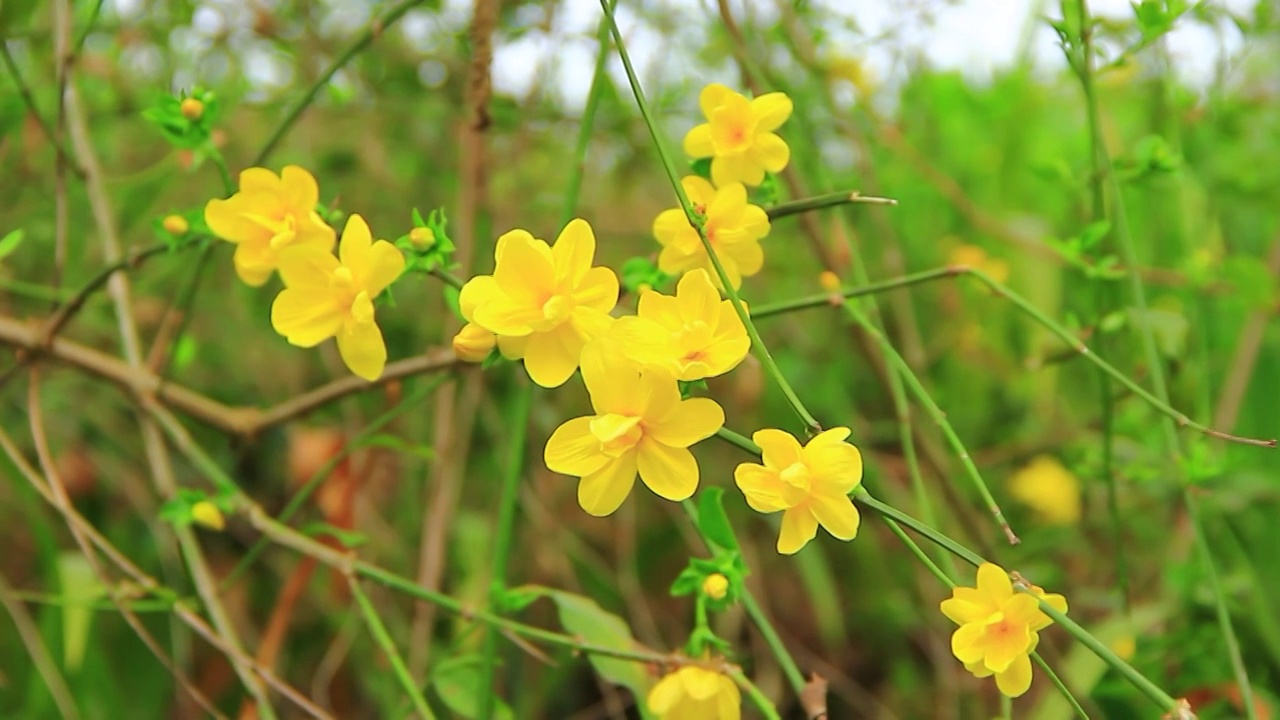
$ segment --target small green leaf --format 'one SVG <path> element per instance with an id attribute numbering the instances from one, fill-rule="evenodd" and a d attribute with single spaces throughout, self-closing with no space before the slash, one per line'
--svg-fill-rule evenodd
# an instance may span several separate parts
<path id="1" fill-rule="evenodd" d="M 464 718 L 476 718 L 480 712 L 479 701 L 482 695 L 492 692 L 491 688 L 483 687 L 484 680 L 482 676 L 482 658 L 477 655 L 466 655 L 445 660 L 437 664 L 432 672 L 431 684 L 436 693 L 452 713 Z M 495 698 L 493 716 L 501 720 L 514 720 L 514 714 L 510 707 L 500 698 Z"/>
<path id="2" fill-rule="evenodd" d="M 326 522 L 312 522 L 300 528 L 305 535 L 316 536 L 330 535 L 347 548 L 355 548 L 367 543 L 368 539 L 363 533 L 338 527 Z"/>
<path id="3" fill-rule="evenodd" d="M 93 611 L 88 605 L 103 594 L 103 587 L 95 573 L 82 553 L 67 551 L 59 554 L 57 558 L 57 570 L 61 596 L 64 601 L 61 608 L 64 663 L 68 670 L 77 671 L 82 664 L 89 637 Z"/>
<path id="4" fill-rule="evenodd" d="M 739 550 L 739 546 L 723 507 L 723 501 L 724 489 L 717 487 L 708 487 L 698 494 L 698 527 L 705 538 L 720 548 L 728 550 Z"/>
<path id="5" fill-rule="evenodd" d="M 25 236 L 24 230 L 20 228 L 11 231 L 4 236 L 0 241 L 0 260 L 2 260 L 17 250 L 23 241 Z"/>
<path id="6" fill-rule="evenodd" d="M 361 447 L 378 447 L 415 456 L 427 460 L 433 460 L 436 454 L 430 446 L 412 443 L 394 435 L 386 434 L 378 434 L 364 440 L 360 443 Z"/>
<path id="7" fill-rule="evenodd" d="M 556 603 L 560 620 L 565 630 L 591 644 L 619 650 L 634 650 L 638 647 L 626 622 L 616 615 L 603 610 L 593 599 L 562 591 L 550 590 L 545 593 Z M 598 673 L 605 679 L 630 689 L 637 699 L 646 697 L 650 684 L 650 678 L 642 665 L 633 661 L 590 655 L 589 660 Z M 641 713 L 647 712 L 640 704 Z"/>

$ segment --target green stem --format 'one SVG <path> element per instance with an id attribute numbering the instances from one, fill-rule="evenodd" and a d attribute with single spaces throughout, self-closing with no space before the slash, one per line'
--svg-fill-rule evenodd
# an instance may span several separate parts
<path id="1" fill-rule="evenodd" d="M 9 279 L 0 279 L 0 288 L 6 292 L 38 300 L 56 302 L 64 302 L 73 296 L 73 290 L 62 288 L 56 288 L 34 283 Z"/>
<path id="2" fill-rule="evenodd" d="M 92 32 L 100 13 L 105 0 L 96 0 L 94 6 L 84 27 L 76 38 L 72 46 L 72 56 L 78 56 L 88 36 Z"/>
<path id="3" fill-rule="evenodd" d="M 889 198 L 862 195 L 857 191 L 840 191 L 783 203 L 780 203 L 766 209 L 766 214 L 771 221 L 791 215 L 849 204 L 898 205 L 897 201 Z"/>
<path id="4" fill-rule="evenodd" d="M 878 514 L 912 530 L 956 556 L 976 567 L 986 562 L 981 556 L 922 522 L 873 497 L 863 486 L 854 491 L 853 497 L 855 501 L 869 508 Z"/>
<path id="5" fill-rule="evenodd" d="M 776 383 L 795 412 L 811 435 L 821 432 L 821 426 L 809 412 L 778 367 L 755 327 L 736 289 L 732 286 L 720 260 L 706 235 L 703 219 L 699 217 L 683 188 L 677 169 L 660 133 L 654 114 L 649 106 L 626 48 L 608 0 L 601 0 L 601 5 L 613 33 L 616 46 L 639 110 L 648 129 L 669 181 L 691 226 L 695 229 L 727 297 L 746 329 L 752 345 L 766 372 Z"/>
<path id="6" fill-rule="evenodd" d="M 1012 709 L 1012 699 L 1008 696 L 1001 694 L 1000 699 L 1001 716 L 1002 720 L 1013 720 Z"/>
<path id="7" fill-rule="evenodd" d="M 402 0 L 383 15 L 372 20 L 364 32 L 334 60 L 294 104 L 287 111 L 281 122 L 276 128 L 253 162 L 253 166 L 262 166 L 291 127 L 313 101 L 319 90 L 327 84 L 336 73 L 369 45 L 377 37 L 384 33 L 407 12 L 424 0 Z"/>
<path id="8" fill-rule="evenodd" d="M 1163 365 L 1152 328 L 1142 279 L 1137 270 L 1137 255 L 1129 227 L 1123 193 L 1109 154 L 1097 137 L 1094 146 L 1094 172 L 1104 178 L 1112 200 L 1111 207 L 1116 243 L 1125 266 L 1129 268 L 1128 278 L 1134 304 L 1142 318 L 1139 326 L 1144 354 L 1156 398 L 1167 405 L 1169 394 Z M 1218 623 L 1225 641 L 1246 717 L 1250 720 L 1258 720 L 1252 689 L 1211 550 L 1204 536 L 1204 529 L 1198 503 L 1192 493 L 1187 479 L 1183 473 L 1183 499 L 1190 519 L 1198 550 L 1202 556 L 1213 594 Z M 1077 65 L 1091 126 L 1100 126 L 1101 112 L 1092 81 L 1091 37 L 1093 26 L 1086 0 L 1077 0 L 1083 48 Z M 1175 424 L 1161 423 L 1167 447 L 1173 454 L 1175 463 L 1181 468 L 1183 452 Z"/>
<path id="9" fill-rule="evenodd" d="M 1049 678 L 1051 682 L 1058 690 L 1071 706 L 1077 717 L 1083 720 L 1089 720 L 1089 716 L 1071 691 L 1059 676 L 1043 658 L 1037 653 L 1032 653 L 1032 659 Z"/>
<path id="10" fill-rule="evenodd" d="M 741 601 L 748 616 L 756 625 L 759 632 L 773 653 L 794 692 L 798 694 L 802 692 L 806 684 L 804 677 L 773 625 L 753 595 L 749 592 L 744 592 Z"/>
<path id="11" fill-rule="evenodd" d="M 511 456 L 504 475 L 500 497 L 495 541 L 491 564 L 492 572 L 489 595 L 489 606 L 491 610 L 498 607 L 506 591 L 506 575 L 512 548 L 520 485 L 524 463 L 533 386 L 521 373 L 522 385 L 516 394 L 507 443 L 511 450 Z M 494 626 L 490 626 L 486 631 L 483 645 L 480 688 L 482 688 L 478 717 L 485 720 L 491 717 L 495 705 L 496 693 L 494 681 L 499 634 Z"/>
<path id="12" fill-rule="evenodd" d="M 585 160 L 603 88 L 608 55 L 609 25 L 606 19 L 602 19 L 598 26 L 597 34 L 598 52 L 591 82 L 579 127 L 574 156 L 576 161 L 572 168 L 566 189 L 564 205 L 561 216 L 561 228 L 574 217 L 582 183 L 585 173 Z M 616 5 L 616 0 L 612 0 L 611 4 Z"/>
<path id="13" fill-rule="evenodd" d="M 58 139 L 52 127 L 40 112 L 33 95 L 23 78 L 15 60 L 9 50 L 4 38 L 0 38 L 0 57 L 16 87 L 29 113 L 67 167 L 78 177 L 84 178 L 84 172 L 74 160 L 69 152 Z"/>
<path id="14" fill-rule="evenodd" d="M 839 291 L 837 295 L 850 298 L 916 285 L 935 280 L 965 275 L 976 279 L 991 289 L 993 293 L 1012 302 L 1018 310 L 1032 318 L 1062 340 L 1076 352 L 1156 410 L 1167 416 L 1178 426 L 1225 441 L 1261 447 L 1275 448 L 1278 444 L 1276 439 L 1263 439 L 1239 436 L 1224 432 L 1193 421 L 1186 415 L 1143 388 L 1122 372 L 1096 354 L 1069 329 L 1050 318 L 1022 296 L 979 270 L 968 266 L 950 266 L 912 274 L 898 278 L 857 288 Z M 757 319 L 823 306 L 839 306 L 839 300 L 833 302 L 831 293 L 797 298 L 789 301 L 762 306 L 753 310 L 752 315 Z"/>
<path id="15" fill-rule="evenodd" d="M 373 604 L 361 587 L 359 581 L 353 577 L 349 579 L 349 587 L 374 638 L 391 664 L 394 674 L 413 704 L 422 720 L 435 720 L 435 716 L 409 670 Z"/>
<path id="16" fill-rule="evenodd" d="M 755 684 L 750 681 L 740 669 L 732 668 L 724 673 L 735 681 L 751 700 L 764 717 L 768 720 L 781 720 L 781 716 L 774 705 Z"/>

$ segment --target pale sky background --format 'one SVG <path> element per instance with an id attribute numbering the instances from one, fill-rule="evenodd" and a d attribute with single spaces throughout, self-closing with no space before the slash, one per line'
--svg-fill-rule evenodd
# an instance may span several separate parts
<path id="1" fill-rule="evenodd" d="M 843 56 L 860 59 L 878 81 L 892 85 L 905 73 L 903 57 L 922 57 L 934 67 L 958 69 L 979 80 L 1013 61 L 1033 11 L 1057 15 L 1058 0 L 809 0 L 834 19 L 829 31 L 838 42 L 827 44 Z M 601 13 L 599 0 L 562 0 L 550 32 L 541 30 L 543 11 L 537 7 L 522 8 L 516 19 L 531 29 L 517 39 L 502 39 L 495 50 L 494 83 L 497 91 L 522 97 L 540 72 L 545 87 L 559 94 L 569 108 L 581 107 L 589 87 L 596 53 L 595 32 Z M 732 66 L 706 71 L 683 48 L 699 48 L 710 24 L 718 22 L 714 0 L 621 0 L 617 15 L 633 58 L 648 83 L 675 82 L 697 85 L 710 81 L 737 82 Z M 252 34 L 252 5 L 244 0 L 205 0 L 196 11 L 191 25 L 173 29 L 170 45 L 201 61 L 168 79 L 176 89 L 214 80 L 228 70 L 226 58 L 210 52 L 215 37 L 224 34 L 255 90 L 248 99 L 263 99 L 290 86 L 294 69 L 280 48 Z M 1185 82 L 1202 87 L 1212 82 L 1221 54 L 1234 58 L 1242 49 L 1241 33 L 1227 20 L 1214 29 L 1184 17 L 1165 41 Z M 472 0 L 444 0 L 442 11 L 413 10 L 406 14 L 395 31 L 426 52 L 464 31 L 469 22 Z M 388 2 L 373 0 L 321 0 L 310 7 L 322 34 L 338 37 L 358 32 Z M 1027 50 L 1038 69 L 1053 74 L 1065 66 L 1054 32 L 1042 20 L 1033 22 Z M 157 47 L 127 48 L 124 64 L 141 75 L 157 75 L 162 63 Z M 111 0 L 107 8 L 126 22 L 156 10 L 148 0 Z M 1133 13 L 1129 0 L 1089 0 L 1093 14 L 1130 19 Z M 776 0 L 729 0 L 738 18 L 745 17 L 747 7 L 767 21 Z M 663 35 L 636 19 L 634 7 L 677 21 Z M 426 88 L 443 81 L 444 67 L 429 59 L 418 70 Z M 1213 0 L 1212 4 L 1247 15 L 1257 0 Z M 847 32 L 839 27 L 841 17 L 856 20 L 860 33 Z M 616 56 L 609 67 L 619 85 L 626 85 Z M 254 0 L 259 7 L 271 8 L 278 0 Z M 340 72 L 334 82 L 339 87 L 351 81 Z M 883 34 L 893 35 L 893 40 L 867 40 Z M 930 8 L 929 21 L 916 9 Z"/>

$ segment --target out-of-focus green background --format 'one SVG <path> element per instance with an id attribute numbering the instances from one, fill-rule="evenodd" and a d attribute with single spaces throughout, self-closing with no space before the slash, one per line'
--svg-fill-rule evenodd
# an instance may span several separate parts
<path id="1" fill-rule="evenodd" d="M 712 80 L 746 91 L 734 49 L 768 89 L 788 92 L 797 109 L 780 133 L 792 145 L 794 174 L 811 194 L 849 189 L 897 199 L 897 207 L 853 206 L 810 216 L 846 285 L 958 263 L 984 268 L 1146 388 L 1152 385 L 1139 328 L 1152 328 L 1174 408 L 1224 432 L 1267 438 L 1280 434 L 1280 330 L 1274 321 L 1280 238 L 1280 10 L 1275 3 L 1110 3 L 1096 29 L 1100 134 L 1122 190 L 1120 197 L 1140 267 L 1119 261 L 1116 226 L 1097 223 L 1092 195 L 1097 176 L 1081 83 L 1067 68 L 1048 20 L 1063 16 L 1056 3 L 1040 3 L 1024 28 L 1022 3 L 974 3 L 728 2 L 743 44 L 727 28 L 715 2 L 621 2 L 620 19 L 671 147 L 698 121 L 697 91 Z M 1007 300 L 965 279 L 943 279 L 879 298 L 887 331 L 960 435 L 1024 542 L 1011 549 L 991 524 L 942 436 L 916 405 L 917 444 L 941 528 L 1070 600 L 1072 615 L 1173 696 L 1190 698 L 1202 718 L 1244 717 L 1180 488 L 1191 481 L 1262 718 L 1275 716 L 1280 679 L 1280 453 L 1181 432 L 1182 458 L 1167 449 L 1160 413 L 1085 362 Z M 391 2 L 2 1 L 0 32 L 44 118 L 57 118 L 54 6 L 67 6 L 76 35 L 94 18 L 72 73 L 124 243 L 138 249 L 161 241 L 160 217 L 198 212 L 224 190 L 213 163 L 171 146 L 142 112 L 196 85 L 217 95 L 214 138 L 233 174 L 247 167 L 306 88 Z M 992 718 L 998 711 L 992 682 L 973 680 L 950 654 L 942 589 L 871 515 L 851 545 L 823 535 L 795 558 L 774 553 L 775 526 L 747 508 L 731 481 L 740 452 L 711 440 L 698 448 L 705 485 L 722 485 L 760 597 L 801 666 L 830 680 L 831 718 Z M 366 216 L 378 237 L 398 238 L 411 228 L 411 208 L 458 214 L 472 7 L 426 0 L 380 34 L 321 90 L 266 165 L 302 164 L 319 178 L 322 202 Z M 460 481 L 456 507 L 436 511 L 434 400 L 406 411 L 343 465 L 298 522 L 348 520 L 364 540 L 360 554 L 412 578 L 428 517 L 447 524 L 442 589 L 472 606 L 485 603 L 500 473 L 510 448 L 513 366 L 486 369 L 480 395 L 461 394 L 452 422 L 475 416 L 468 451 L 451 465 Z M 510 580 L 583 593 L 626 620 L 638 641 L 664 652 L 682 647 L 692 626 L 692 602 L 666 592 L 697 544 L 680 510 L 639 487 L 617 515 L 593 520 L 576 506 L 573 483 L 537 463 L 550 430 L 587 407 L 578 383 L 535 395 Z M 493 238 L 514 226 L 555 237 L 596 48 L 597 7 L 591 2 L 502 2 L 473 271 L 491 270 Z M 0 493 L 0 592 L 25 609 L 84 718 L 196 717 L 197 709 L 100 594 L 60 519 L 5 460 Z M 48 364 L 42 385 L 49 438 L 78 509 L 136 562 L 183 598 L 195 596 L 158 512 L 128 396 L 69 367 Z M 269 406 L 346 373 L 334 351 L 292 348 L 269 327 L 271 292 L 238 283 L 225 244 L 214 245 L 181 340 L 170 350 L 169 377 L 228 405 Z M 916 514 L 880 355 L 834 309 L 760 321 L 780 366 L 824 425 L 849 425 L 867 460 L 867 486 Z M 409 710 L 385 660 L 354 613 L 344 584 L 320 571 L 291 604 L 274 663 L 278 674 L 339 718 L 400 718 Z M 595 226 L 601 264 L 655 254 L 651 219 L 675 202 L 614 57 L 601 92 L 577 213 Z M 0 81 L 0 235 L 21 228 L 25 241 L 0 262 L 0 312 L 17 319 L 45 317 L 54 276 L 55 155 L 8 73 Z M 344 439 L 433 379 L 426 376 L 353 397 L 245 443 L 193 422 L 188 427 L 254 498 L 274 512 Z M 630 693 L 600 681 L 580 658 L 503 646 L 500 692 L 515 718 L 638 718 Z M 1048 629 L 1040 648 L 1095 718 L 1158 717 L 1150 703 L 1058 628 Z M 766 268 L 741 289 L 753 306 L 819 292 L 819 261 L 799 217 L 777 220 L 765 242 Z M 393 360 L 448 345 L 441 284 L 413 276 L 378 310 Z M 199 686 L 235 717 L 242 692 L 224 659 L 157 605 L 139 604 L 144 622 Z M 442 713 L 459 713 L 482 633 L 474 623 L 441 613 L 431 635 L 429 698 Z M 224 597 L 251 651 L 259 647 L 299 557 L 273 548 Z M 800 427 L 753 359 L 709 385 L 735 431 Z M 12 620 L 0 619 L 0 718 L 58 717 L 58 709 Z M 160 255 L 132 273 L 138 323 L 148 344 L 196 268 L 196 251 Z M 749 674 L 789 718 L 801 713 L 765 643 L 738 610 L 715 620 Z M 77 288 L 103 268 L 100 238 L 82 182 L 67 176 L 68 254 L 61 287 Z M 113 307 L 99 292 L 63 334 L 109 353 L 118 353 Z M 230 571 L 257 536 L 234 519 L 226 532 L 199 534 L 217 573 Z M 4 387 L 2 425 L 30 453 L 24 373 Z M 378 589 L 372 595 L 394 639 L 411 656 L 412 604 Z M 1071 715 L 1040 672 L 1014 717 L 1050 720 Z M 530 624 L 559 627 L 553 606 L 542 600 L 519 614 Z M 1112 436 L 1115 513 L 1103 470 L 1106 427 Z M 1132 271 L 1144 280 L 1149 310 L 1138 312 L 1128 288 Z M 997 59 L 989 24 L 1010 29 Z M 196 471 L 179 460 L 178 483 L 197 486 Z"/>

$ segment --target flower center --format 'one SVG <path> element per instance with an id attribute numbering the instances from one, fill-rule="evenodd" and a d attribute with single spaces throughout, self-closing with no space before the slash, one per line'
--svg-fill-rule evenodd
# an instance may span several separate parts
<path id="1" fill-rule="evenodd" d="M 295 217 L 291 214 L 287 214 L 278 226 L 269 242 L 270 247 L 274 250 L 279 250 L 291 244 L 295 240 L 297 223 Z"/>
<path id="2" fill-rule="evenodd" d="M 811 481 L 811 473 L 809 467 L 802 462 L 797 461 L 782 470 L 780 474 L 780 478 L 783 483 L 793 488 L 806 492 L 810 491 Z"/>
<path id="3" fill-rule="evenodd" d="M 571 298 L 561 295 L 553 295 L 542 305 L 542 311 L 544 319 L 552 326 L 558 325 L 568 319 L 574 308 L 574 304 Z"/>
<path id="4" fill-rule="evenodd" d="M 643 429 L 640 425 L 641 418 L 639 417 L 610 413 L 593 418 L 590 422 L 589 427 L 591 434 L 601 443 L 601 451 L 611 457 L 618 457 L 635 446 L 643 436 Z"/>

